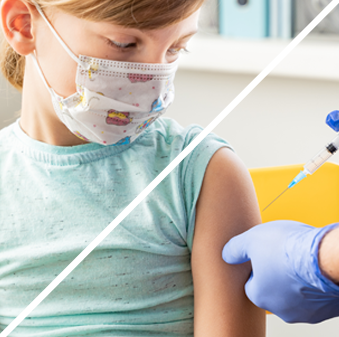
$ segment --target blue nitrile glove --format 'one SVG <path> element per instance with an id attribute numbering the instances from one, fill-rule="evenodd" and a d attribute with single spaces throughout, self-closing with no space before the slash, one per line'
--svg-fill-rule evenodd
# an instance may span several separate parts
<path id="1" fill-rule="evenodd" d="M 335 110 L 328 114 L 326 120 L 326 124 L 331 127 L 334 131 L 339 132 L 339 111 L 337 110 Z"/>
<path id="2" fill-rule="evenodd" d="M 335 224 L 322 228 L 316 228 L 301 223 L 289 221 L 276 221 L 257 226 L 242 234 L 232 239 L 225 246 L 222 253 L 223 259 L 230 264 L 240 264 L 250 260 L 252 264 L 252 273 L 245 287 L 246 294 L 254 304 L 275 314 L 285 321 L 290 323 L 300 322 L 317 323 L 330 318 L 339 316 L 339 286 L 322 275 L 318 263 L 318 250 L 320 241 L 328 231 L 339 225 Z"/>

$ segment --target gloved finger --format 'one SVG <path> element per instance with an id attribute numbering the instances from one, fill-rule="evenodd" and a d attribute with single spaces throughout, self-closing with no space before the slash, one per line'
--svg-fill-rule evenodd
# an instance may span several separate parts
<path id="1" fill-rule="evenodd" d="M 264 290 L 261 288 L 258 289 L 257 283 L 255 279 L 254 278 L 253 271 L 245 285 L 245 291 L 246 295 L 251 302 L 257 306 L 261 308 L 266 309 L 267 308 L 263 308 L 264 304 L 262 300 L 261 301 L 262 297 L 260 293 L 260 289 L 262 291 Z"/>
<path id="2" fill-rule="evenodd" d="M 247 232 L 244 233 L 233 238 L 225 245 L 222 252 L 222 256 L 225 262 L 229 263 L 230 264 L 240 264 L 246 262 L 250 260 L 250 258 L 248 255 L 248 246 L 249 246 L 247 242 Z"/>

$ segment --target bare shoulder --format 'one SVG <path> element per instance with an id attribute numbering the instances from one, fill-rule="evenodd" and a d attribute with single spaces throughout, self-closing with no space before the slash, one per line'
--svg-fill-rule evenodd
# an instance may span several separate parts
<path id="1" fill-rule="evenodd" d="M 194 288 L 194 336 L 243 337 L 243 336 L 260 337 L 265 336 L 265 312 L 252 304 L 245 295 L 244 286 L 250 274 L 251 268 L 250 262 L 236 266 L 232 266 L 225 263 L 222 258 L 222 250 L 224 246 L 232 237 L 245 231 L 251 227 L 261 222 L 260 214 L 254 189 L 250 175 L 246 167 L 234 152 L 227 148 L 222 148 L 216 152 L 210 161 L 206 170 L 196 209 L 196 218 L 192 252 L 192 269 Z"/>
<path id="2" fill-rule="evenodd" d="M 218 221 L 214 222 L 216 226 L 222 226 L 224 230 L 228 230 L 225 234 L 225 239 L 238 234 L 261 222 L 260 212 L 252 180 L 248 170 L 238 156 L 230 149 L 224 147 L 217 151 L 211 159 L 206 171 L 202 187 L 197 205 L 197 219 L 201 216 L 214 217 L 212 218 Z"/>

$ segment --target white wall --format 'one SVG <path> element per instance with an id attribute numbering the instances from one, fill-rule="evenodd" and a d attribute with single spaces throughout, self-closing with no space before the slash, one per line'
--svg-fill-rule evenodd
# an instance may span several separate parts
<path id="1" fill-rule="evenodd" d="M 248 167 L 258 167 L 304 163 L 336 135 L 324 122 L 327 113 L 335 109 L 339 109 L 339 82 L 285 79 L 270 77 L 265 80 L 238 108 L 229 115 L 214 132 L 227 139 L 236 149 L 239 155 Z M 167 115 L 176 119 L 184 126 L 195 123 L 205 126 L 250 82 L 253 77 L 244 75 L 234 75 L 180 70 L 177 75 L 176 84 L 177 98 Z M 339 318 L 315 326 L 299 324 L 295 325 L 288 325 L 271 315 L 268 319 L 268 337 L 339 337 Z M 0 129 L 15 120 L 15 113 L 20 107 L 20 96 L 11 89 L 0 79 Z M 339 163 L 339 156 L 334 160 Z"/>
<path id="2" fill-rule="evenodd" d="M 328 112 L 339 108 L 339 82 L 330 82 L 268 77 L 213 131 L 228 140 L 235 148 L 240 156 L 248 167 L 260 167 L 303 163 L 309 159 L 330 140 L 335 137 L 335 133 L 324 123 Z M 170 110 L 168 115 L 176 119 L 183 125 L 195 123 L 205 126 L 227 106 L 253 78 L 252 76 L 223 74 L 204 72 L 180 71 L 177 76 L 176 83 L 176 100 Z M 335 160 L 339 163 L 339 157 Z"/>
<path id="3" fill-rule="evenodd" d="M 21 107 L 21 96 L 17 90 L 12 87 L 5 81 L 0 74 L 0 129 L 16 120 L 16 116 L 18 116 L 18 112 Z"/>

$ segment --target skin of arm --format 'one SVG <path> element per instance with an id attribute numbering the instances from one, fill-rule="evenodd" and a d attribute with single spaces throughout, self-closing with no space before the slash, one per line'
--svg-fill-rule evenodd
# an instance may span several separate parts
<path id="1" fill-rule="evenodd" d="M 326 234 L 320 244 L 319 251 L 319 266 L 323 274 L 328 278 L 335 283 L 339 285 L 339 227 L 338 227 Z"/>
<path id="2" fill-rule="evenodd" d="M 256 196 L 252 181 L 248 171 L 238 157 L 229 148 L 222 148 L 214 154 L 207 168 L 196 209 L 196 219 L 192 253 L 192 268 L 194 288 L 194 337 L 201 337 L 211 336 L 216 337 L 260 337 L 265 336 L 265 312 L 250 302 L 246 296 L 244 286 L 249 277 L 251 270 L 250 263 L 235 266 L 226 264 L 222 258 L 222 250 L 224 246 L 232 237 L 245 231 L 262 222 Z"/>

